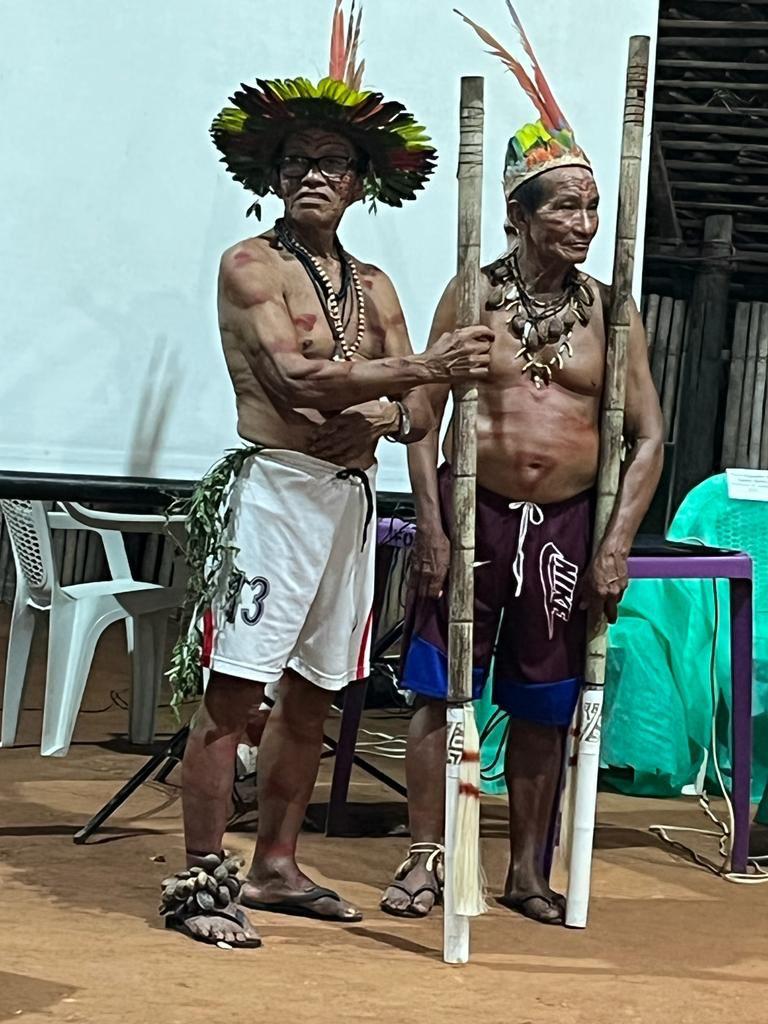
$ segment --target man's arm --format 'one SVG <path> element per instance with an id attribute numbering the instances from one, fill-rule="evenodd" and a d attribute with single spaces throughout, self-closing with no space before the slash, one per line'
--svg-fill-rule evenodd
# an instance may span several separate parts
<path id="1" fill-rule="evenodd" d="M 429 407 L 431 421 L 424 438 L 408 447 L 409 472 L 415 501 L 417 522 L 416 542 L 411 558 L 412 584 L 421 595 L 438 596 L 443 589 L 450 562 L 450 542 L 444 531 L 440 509 L 437 470 L 441 426 L 450 389 L 447 384 L 434 384 L 419 388 L 420 397 Z M 436 310 L 429 336 L 428 348 L 445 332 L 455 329 L 457 315 L 455 278 L 445 290 Z"/>
<path id="2" fill-rule="evenodd" d="M 353 458 L 368 450 L 382 437 L 396 433 L 400 427 L 401 414 L 398 404 L 372 401 L 350 406 L 337 415 L 330 418 L 317 428 L 311 451 L 320 458 L 334 458 L 340 461 Z M 383 272 L 376 270 L 376 300 L 377 318 L 383 334 L 383 345 L 384 358 L 406 358 L 412 356 L 413 352 L 404 315 L 392 282 Z M 410 429 L 401 442 L 409 445 L 425 437 L 433 421 L 432 412 L 423 388 L 404 392 L 400 402 L 405 406 L 410 423 Z"/>
<path id="3" fill-rule="evenodd" d="M 627 376 L 624 425 L 625 439 L 630 448 L 623 470 L 618 494 L 605 536 L 592 564 L 586 601 L 600 599 L 610 622 L 616 621 L 618 603 L 627 585 L 627 559 L 636 534 L 653 498 L 662 471 L 664 427 L 661 409 L 648 364 L 646 339 L 642 322 L 636 307 L 632 301 L 627 360 Z"/>
<path id="4" fill-rule="evenodd" d="M 383 395 L 396 396 L 423 383 L 469 379 L 486 376 L 491 338 L 483 328 L 470 328 L 460 336 L 445 336 L 431 353 L 387 357 L 372 361 L 325 361 L 305 358 L 300 350 L 297 333 L 287 308 L 279 275 L 267 256 L 239 247 L 224 255 L 220 275 L 220 293 L 226 302 L 221 305 L 221 328 L 236 335 L 253 373 L 275 402 L 289 408 L 311 408 L 330 411 L 378 398 Z"/>

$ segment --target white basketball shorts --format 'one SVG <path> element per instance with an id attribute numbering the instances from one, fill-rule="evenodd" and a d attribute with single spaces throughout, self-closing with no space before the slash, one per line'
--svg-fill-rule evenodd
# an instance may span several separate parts
<path id="1" fill-rule="evenodd" d="M 375 507 L 375 466 L 366 471 L 348 470 L 304 454 L 287 450 L 264 449 L 247 460 L 231 489 L 225 543 L 235 549 L 226 555 L 217 580 L 217 595 L 203 622 L 203 665 L 215 671 L 266 684 L 275 684 L 289 668 L 323 689 L 338 690 L 369 673 L 376 528 Z"/>

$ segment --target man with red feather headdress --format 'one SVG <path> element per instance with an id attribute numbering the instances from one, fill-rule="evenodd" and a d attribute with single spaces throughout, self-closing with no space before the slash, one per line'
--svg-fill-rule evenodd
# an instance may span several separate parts
<path id="1" fill-rule="evenodd" d="M 554 98 L 512 4 L 506 2 L 534 71 L 534 79 L 484 28 L 464 18 L 517 79 L 539 112 L 539 120 L 516 131 L 509 140 L 503 175 L 511 249 L 483 271 L 484 322 L 495 334 L 489 374 L 478 386 L 474 649 L 475 697 L 481 693 L 494 660 L 494 701 L 508 716 L 505 768 L 510 810 L 510 863 L 501 903 L 544 924 L 564 923 L 564 899 L 549 886 L 549 866 L 567 733 L 583 681 L 587 607 L 601 605 L 612 622 L 627 581 L 627 555 L 659 480 L 662 458 L 662 417 L 648 366 L 643 326 L 634 306 L 629 341 L 625 433 L 629 450 L 612 519 L 596 557 L 590 562 L 593 500 L 598 468 L 600 406 L 604 383 L 608 288 L 576 269 L 585 259 L 598 227 L 598 192 L 590 164 Z M 396 916 L 425 916 L 442 897 L 443 786 L 444 782 L 447 660 L 451 429 L 445 434 L 443 465 L 437 469 L 439 432 L 449 388 L 438 384 L 427 389 L 437 426 L 409 449 L 409 467 L 418 511 L 401 685 L 419 696 L 408 739 L 407 776 L 412 846 L 382 899 L 382 908 Z M 447 287 L 435 314 L 430 340 L 434 342 L 457 323 L 456 281 Z"/>
<path id="2" fill-rule="evenodd" d="M 363 65 L 357 62 L 360 22 L 353 9 L 347 31 L 339 0 L 334 15 L 329 75 L 316 85 L 302 78 L 244 84 L 213 122 L 212 135 L 232 176 L 258 198 L 272 191 L 282 200 L 285 212 L 270 230 L 231 247 L 222 257 L 219 281 L 219 319 L 224 352 L 236 396 L 239 433 L 249 444 L 225 457 L 202 482 L 192 500 L 187 521 L 191 629 L 174 650 L 172 674 L 177 700 L 198 692 L 201 666 L 210 672 L 203 705 L 190 732 L 183 763 L 183 804 L 187 867 L 164 881 L 161 909 L 169 926 L 198 941 L 244 947 L 261 944 L 242 907 L 351 923 L 362 916 L 337 893 L 314 882 L 296 864 L 296 843 L 318 770 L 324 721 L 333 698 L 351 680 L 368 675 L 375 534 L 375 447 L 381 437 L 408 444 L 424 436 L 432 421 L 428 403 L 412 390 L 422 383 L 446 383 L 482 377 L 487 371 L 492 334 L 485 326 L 448 332 L 423 355 L 413 355 L 400 305 L 390 279 L 379 269 L 350 257 L 337 238 L 337 229 L 346 210 L 360 199 L 397 206 L 414 197 L 433 169 L 436 155 L 425 133 L 403 107 L 361 87 Z M 222 852 L 238 741 L 262 703 L 266 686 L 276 691 L 276 703 L 265 726 L 259 753 L 259 822 L 256 849 L 246 881 L 238 879 L 238 861 Z"/>

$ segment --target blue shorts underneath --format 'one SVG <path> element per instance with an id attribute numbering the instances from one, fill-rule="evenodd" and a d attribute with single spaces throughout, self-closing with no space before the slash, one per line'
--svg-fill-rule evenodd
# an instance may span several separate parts
<path id="1" fill-rule="evenodd" d="M 535 683 L 506 678 L 496 669 L 493 681 L 493 701 L 513 718 L 545 725 L 566 727 L 570 725 L 584 680 L 578 677 L 553 682 Z M 400 685 L 426 698 L 443 700 L 447 697 L 448 679 L 447 658 L 445 652 L 416 635 L 411 641 L 405 660 Z M 477 666 L 473 671 L 473 699 L 479 699 L 487 682 L 488 670 Z"/>

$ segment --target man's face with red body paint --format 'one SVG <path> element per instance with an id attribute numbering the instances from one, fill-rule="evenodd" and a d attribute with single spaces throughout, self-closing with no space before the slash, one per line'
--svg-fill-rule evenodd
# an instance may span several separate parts
<path id="1" fill-rule="evenodd" d="M 544 261 L 553 260 L 572 265 L 582 263 L 586 260 L 589 248 L 598 228 L 598 210 L 599 196 L 592 172 L 582 167 L 560 167 L 542 173 L 537 180 L 539 192 L 535 211 L 526 211 L 513 195 L 508 204 L 508 217 L 518 234 L 524 238 L 529 246 L 544 257 Z"/>
<path id="2" fill-rule="evenodd" d="M 353 144 L 342 135 L 321 129 L 305 129 L 291 134 L 287 137 L 277 166 L 278 184 L 277 192 L 284 201 L 286 214 L 294 223 L 318 226 L 337 224 L 348 206 L 362 197 L 362 181 L 359 168 L 359 156 Z"/>

